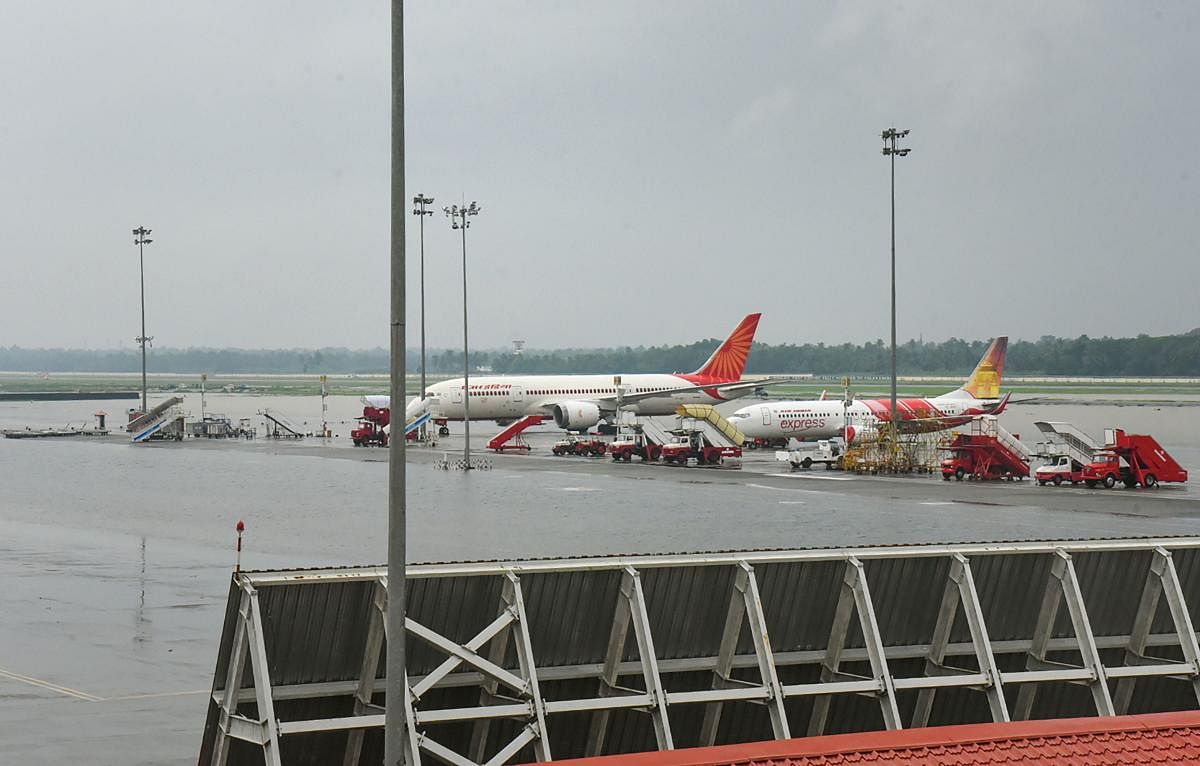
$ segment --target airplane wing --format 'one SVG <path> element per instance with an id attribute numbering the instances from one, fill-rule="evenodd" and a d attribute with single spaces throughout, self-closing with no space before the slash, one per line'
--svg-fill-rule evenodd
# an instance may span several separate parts
<path id="1" fill-rule="evenodd" d="M 788 378 L 765 378 L 756 380 L 731 383 L 716 383 L 704 385 L 685 386 L 659 391 L 627 394 L 620 397 L 622 406 L 649 399 L 669 397 L 675 394 L 718 389 L 730 391 L 738 391 L 789 382 Z M 608 396 L 593 400 L 605 411 L 616 411 L 618 405 L 617 396 Z"/>

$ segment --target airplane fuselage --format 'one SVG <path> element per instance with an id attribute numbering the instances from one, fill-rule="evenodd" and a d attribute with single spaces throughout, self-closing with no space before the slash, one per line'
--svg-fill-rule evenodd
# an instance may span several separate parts
<path id="1" fill-rule="evenodd" d="M 550 415 L 554 405 L 569 402 L 615 402 L 618 392 L 612 375 L 583 375 L 474 376 L 470 378 L 469 412 L 471 420 L 502 420 L 537 414 Z M 726 391 L 711 389 L 702 391 L 690 390 L 624 404 L 622 410 L 643 415 L 670 415 L 681 404 L 715 404 L 744 395 L 748 390 Z M 712 383 L 733 383 L 737 381 L 720 381 L 691 374 L 622 374 L 622 396 L 685 388 Z M 440 382 L 427 387 L 427 395 L 435 400 L 429 406 L 435 417 L 463 421 L 465 414 L 463 378 Z M 612 411 L 606 404 L 601 410 Z"/>
<path id="2" fill-rule="evenodd" d="M 848 432 L 853 442 L 855 434 L 876 432 L 891 420 L 890 399 L 853 400 L 847 407 L 841 400 L 819 400 L 768 402 L 743 408 L 728 419 L 749 438 L 794 438 L 803 442 L 838 437 Z M 982 400 L 953 397 L 936 397 L 929 399 L 902 398 L 897 400 L 897 417 L 902 431 L 937 431 L 960 426 L 970 421 L 973 416 L 990 412 L 1001 400 Z"/>

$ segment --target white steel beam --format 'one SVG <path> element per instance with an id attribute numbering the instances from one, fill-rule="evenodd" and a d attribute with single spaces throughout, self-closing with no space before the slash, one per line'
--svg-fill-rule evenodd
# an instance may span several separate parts
<path id="1" fill-rule="evenodd" d="M 274 700 L 314 699 L 337 696 L 353 696 L 359 682 L 354 680 L 292 684 L 284 686 L 273 684 Z M 556 681 L 595 678 L 603 674 L 603 663 L 585 663 L 577 665 L 539 667 L 538 677 L 543 681 Z M 666 675 L 688 672 L 712 672 L 717 662 L 716 656 L 679 658 L 659 661 L 660 673 Z M 776 652 L 774 656 L 777 667 L 793 667 L 819 664 L 825 655 L 825 650 Z M 929 654 L 930 644 L 913 644 L 885 647 L 889 662 L 907 659 L 922 659 Z M 479 686 L 488 680 L 481 674 L 470 670 L 446 676 L 440 687 L 456 687 Z M 1028 638 L 991 642 L 994 655 L 1026 654 L 1033 643 Z M 1097 646 L 1101 649 L 1123 649 L 1129 645 L 1130 635 L 1097 636 Z M 1148 647 L 1178 647 L 1176 633 L 1150 635 L 1146 643 Z M 954 642 L 947 645 L 946 657 L 972 656 L 976 650 L 971 643 Z M 1078 646 L 1073 638 L 1050 639 L 1047 651 L 1074 650 Z M 862 648 L 846 648 L 841 658 L 845 662 L 868 660 L 866 650 Z M 750 654 L 733 656 L 733 668 L 749 668 L 757 666 L 757 656 Z M 641 665 L 637 660 L 619 663 L 616 669 L 619 676 L 640 673 Z M 246 687 L 238 692 L 238 702 L 253 701 L 255 690 Z M 222 692 L 218 691 L 212 697 L 215 704 L 221 704 Z M 383 679 L 375 679 L 375 692 L 383 689 Z"/>
<path id="2" fill-rule="evenodd" d="M 545 704 L 540 692 L 537 675 L 536 660 L 533 652 L 524 600 L 519 578 L 511 571 L 507 573 L 504 589 L 504 598 L 512 612 L 516 613 L 515 637 L 516 651 L 519 667 L 527 685 L 527 695 L 532 703 L 535 713 L 535 726 L 526 726 L 525 733 L 532 730 L 534 737 L 534 752 L 539 761 L 546 762 L 552 760 L 547 727 Z M 506 748 L 489 762 L 490 766 L 495 766 L 497 759 L 510 748 Z M 518 751 L 519 747 L 499 762 L 504 763 Z"/>
<path id="3" fill-rule="evenodd" d="M 782 689 L 778 676 L 756 577 L 753 570 L 745 561 L 739 565 L 741 591 L 745 600 L 747 616 L 751 630 L 762 683 L 769 693 L 769 709 L 773 734 L 776 739 L 790 739 L 791 736 L 786 714 Z"/>
<path id="4" fill-rule="evenodd" d="M 231 717 L 235 715 L 239 704 L 242 679 L 247 652 L 247 629 L 250 607 L 248 592 L 243 588 L 240 592 L 236 621 L 227 668 L 225 683 L 220 700 L 217 732 L 210 764 L 214 766 L 225 766 L 227 761 L 231 726 Z"/>
<path id="5" fill-rule="evenodd" d="M 1187 605 L 1181 583 L 1170 552 L 1161 546 L 1156 549 L 1155 556 L 1162 570 L 1163 589 L 1185 660 L 1196 669 L 1189 676 L 1198 703 L 1200 703 L 1200 644 Z"/>
<path id="6" fill-rule="evenodd" d="M 501 766 L 506 763 L 518 753 L 524 746 L 532 741 L 535 743 L 535 751 L 537 747 L 536 742 L 541 736 L 534 731 L 532 725 L 527 725 L 516 737 L 487 762 L 486 766 Z"/>
<path id="7" fill-rule="evenodd" d="M 960 598 L 958 587 L 952 577 L 948 577 L 944 587 L 925 665 L 925 675 L 929 676 L 945 668 L 946 649 L 958 609 Z M 935 689 L 931 687 L 921 688 L 917 698 L 910 726 L 914 728 L 922 728 L 927 726 L 934 699 Z M 952 571 L 955 562 L 951 561 Z"/>
<path id="8" fill-rule="evenodd" d="M 822 664 L 821 683 L 829 683 L 840 677 L 849 678 L 849 674 L 841 673 L 839 669 L 852 612 L 857 612 L 867 654 L 872 669 L 873 681 L 878 683 L 878 697 L 885 726 L 890 730 L 902 728 L 896 697 L 893 679 L 888 668 L 886 655 L 866 580 L 864 566 L 858 558 L 851 556 L 847 562 L 841 586 L 826 657 Z M 809 737 L 823 734 L 831 700 L 827 694 L 816 698 L 808 730 Z"/>
<path id="9" fill-rule="evenodd" d="M 881 559 L 943 557 L 959 553 L 969 558 L 993 555 L 1022 554 L 1052 554 L 1059 549 L 1070 554 L 1154 549 L 1160 546 L 1170 550 L 1200 549 L 1200 536 L 1185 537 L 1143 538 L 1101 540 L 1029 541 L 848 547 L 819 549 L 625 556 L 606 556 L 518 561 L 472 562 L 412 565 L 408 567 L 409 576 L 415 579 L 466 576 L 497 576 L 511 568 L 526 574 L 545 572 L 622 571 L 628 566 L 639 570 L 684 566 L 734 566 L 741 560 L 751 564 L 830 561 Z M 334 570 L 280 570 L 241 573 L 242 579 L 259 587 L 306 582 L 377 580 L 387 572 L 386 567 L 354 567 Z"/>
<path id="10" fill-rule="evenodd" d="M 738 566 L 735 571 L 723 628 L 712 685 L 713 689 L 723 688 L 723 682 L 729 681 L 734 657 L 742 628 L 746 606 L 744 595 L 745 568 Z M 707 747 L 715 744 L 723 706 L 723 702 L 714 702 L 706 705 L 697 746 Z"/>
<path id="11" fill-rule="evenodd" d="M 487 741 L 491 726 L 491 718 L 481 718 L 473 724 L 471 738 L 468 748 L 468 755 L 474 762 L 483 763 Z M 488 660 L 499 666 L 504 663 L 512 630 L 502 632 L 489 643 Z M 480 688 L 479 702 L 480 706 L 492 703 L 499 691 L 499 684 L 495 679 L 480 677 L 478 684 Z M 503 596 L 500 603 L 506 607 Z"/>
<path id="12" fill-rule="evenodd" d="M 510 625 L 517 618 L 514 612 L 510 607 L 465 644 L 461 647 L 471 653 L 476 653 L 494 637 Z M 438 683 L 466 661 L 462 656 L 452 655 L 412 687 L 412 693 L 418 701 L 426 692 L 435 687 Z M 500 667 L 499 663 L 503 661 L 502 655 L 498 660 L 485 660 L 495 667 Z M 493 677 L 493 681 L 498 679 Z"/>
<path id="13" fill-rule="evenodd" d="M 1079 642 L 1083 665 L 1093 673 L 1094 679 L 1089 685 L 1095 702 L 1097 714 L 1103 716 L 1114 716 L 1115 712 L 1104 667 L 1101 660 L 1071 556 L 1061 551 L 1057 556 L 1062 574 L 1061 580 L 1068 609 L 1076 637 Z"/>
<path id="14" fill-rule="evenodd" d="M 658 668 L 656 654 L 641 580 L 638 570 L 626 567 L 622 593 L 629 602 L 632 622 L 637 643 L 647 692 L 651 694 L 655 704 L 650 711 L 659 750 L 674 750 L 673 740 L 667 708 L 668 702 Z"/>
<path id="15" fill-rule="evenodd" d="M 249 597 L 250 614 L 247 629 L 250 662 L 254 679 L 258 715 L 265 728 L 266 737 L 263 746 L 264 760 L 267 766 L 281 766 L 281 756 L 279 748 L 278 720 L 275 715 L 263 629 L 257 591 L 252 586 L 245 586 Z"/>
<path id="16" fill-rule="evenodd" d="M 975 675 L 970 671 L 945 666 L 945 660 L 950 636 L 960 603 L 970 632 L 977 662 L 984 680 L 980 686 L 987 696 L 993 722 L 1009 721 L 1009 716 L 1001 684 L 1001 677 L 987 632 L 986 625 L 969 562 L 963 555 L 956 553 L 951 558 L 947 581 L 943 594 L 926 664 L 926 676 L 948 672 Z M 928 723 L 937 686 L 924 683 L 915 705 L 912 721 L 912 727 L 925 727 Z M 913 688 L 912 684 L 896 680 L 897 688 Z"/>
<path id="17" fill-rule="evenodd" d="M 987 631 L 986 622 L 981 603 L 968 559 L 960 554 L 954 554 L 951 578 L 958 583 L 964 611 L 980 671 L 989 677 L 984 690 L 988 700 L 993 722 L 1008 722 L 1010 717 L 1002 686 L 1002 676 L 996 661 L 994 648 Z"/>
<path id="18" fill-rule="evenodd" d="M 523 694 L 528 691 L 528 684 L 521 678 L 479 655 L 474 651 L 447 638 L 407 616 L 405 623 L 407 630 L 416 637 L 475 668 L 484 674 Z"/>
<path id="19" fill-rule="evenodd" d="M 1062 565 L 1059 551 L 1055 551 L 1050 575 L 1047 580 L 1030 647 L 1027 653 L 1026 661 L 1027 673 L 1032 674 L 1031 681 L 1038 677 L 1034 673 L 1035 667 L 1044 662 L 1062 599 L 1061 574 L 1056 574 L 1056 569 Z M 1017 682 L 1024 683 L 1018 693 L 1014 718 L 1018 720 L 1029 720 L 1037 691 L 1037 683 L 1028 681 L 1016 681 L 1024 674 L 1014 673 L 1005 673 L 1004 682 Z"/>
<path id="20" fill-rule="evenodd" d="M 1004 682 L 1024 683 L 1018 694 L 1016 716 L 1017 720 L 1027 720 L 1031 717 L 1038 681 L 1064 680 L 1065 674 L 1081 680 L 1091 689 L 1098 716 L 1116 715 L 1108 685 L 1104 667 L 1100 659 L 1098 645 L 1092 631 L 1071 557 L 1065 550 L 1060 549 L 1054 552 L 1049 576 L 1026 665 L 1026 673 L 1004 674 Z M 1079 674 L 1070 666 L 1047 662 L 1045 658 L 1060 606 L 1064 599 L 1067 604 L 1077 647 L 1081 655 L 1082 667 Z"/>
<path id="21" fill-rule="evenodd" d="M 1154 551 L 1125 654 L 1126 665 L 1164 664 L 1170 661 L 1145 656 L 1154 619 L 1162 595 L 1166 595 L 1169 610 L 1186 666 L 1190 665 L 1192 670 L 1183 674 L 1191 683 L 1198 702 L 1200 702 L 1200 650 L 1197 644 L 1197 637 L 1170 552 L 1159 546 Z M 1156 675 L 1160 673 L 1131 672 L 1126 668 L 1109 668 L 1109 677 L 1120 678 L 1113 704 L 1118 715 L 1127 714 L 1131 702 L 1136 678 L 1142 675 Z"/>
<path id="22" fill-rule="evenodd" d="M 610 634 L 600 674 L 600 682 L 598 692 L 599 697 L 611 696 L 616 687 L 620 673 L 621 663 L 631 621 L 631 610 L 627 592 L 629 588 L 626 583 L 629 578 L 627 573 L 622 575 L 622 581 L 616 602 Z M 585 753 L 588 757 L 602 754 L 607 734 L 611 713 L 610 709 L 600 709 L 592 716 Z M 652 699 L 649 690 L 645 693 L 648 699 Z"/>

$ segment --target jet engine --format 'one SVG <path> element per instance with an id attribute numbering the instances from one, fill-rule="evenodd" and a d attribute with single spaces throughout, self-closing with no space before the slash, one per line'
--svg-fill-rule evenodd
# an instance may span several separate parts
<path id="1" fill-rule="evenodd" d="M 598 423 L 600 419 L 600 409 L 594 402 L 578 401 L 568 401 L 558 403 L 553 406 L 553 415 L 555 423 L 558 427 L 567 430 L 585 430 Z"/>
<path id="2" fill-rule="evenodd" d="M 851 425 L 847 427 L 848 444 L 860 444 L 867 443 L 878 440 L 879 436 L 879 432 L 877 428 L 871 427 L 860 427 Z"/>

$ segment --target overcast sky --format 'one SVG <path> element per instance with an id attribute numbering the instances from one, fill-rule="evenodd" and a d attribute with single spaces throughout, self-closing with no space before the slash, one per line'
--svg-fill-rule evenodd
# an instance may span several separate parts
<path id="1" fill-rule="evenodd" d="M 888 336 L 889 176 L 878 133 L 892 123 L 910 130 L 911 155 L 897 162 L 899 336 L 909 338 L 1174 333 L 1198 327 L 1200 271 L 1200 3 L 760 2 L 439 2 L 407 4 L 407 192 L 433 195 L 439 214 L 426 219 L 428 340 L 435 347 L 461 344 L 460 244 L 440 205 L 478 199 L 484 210 L 467 232 L 472 346 L 497 348 L 518 337 L 539 348 L 677 343 L 724 336 L 745 312 L 764 312 L 758 339 L 770 342 L 856 342 Z M 159 346 L 386 346 L 388 321 L 389 11 L 387 2 L 76 2 L 7 3 L 0 38 L 0 345 L 131 347 L 138 332 L 138 261 L 130 230 L 140 224 L 154 229 L 146 255 L 148 332 Z M 416 225 L 409 215 L 410 339 L 418 340 Z"/>

